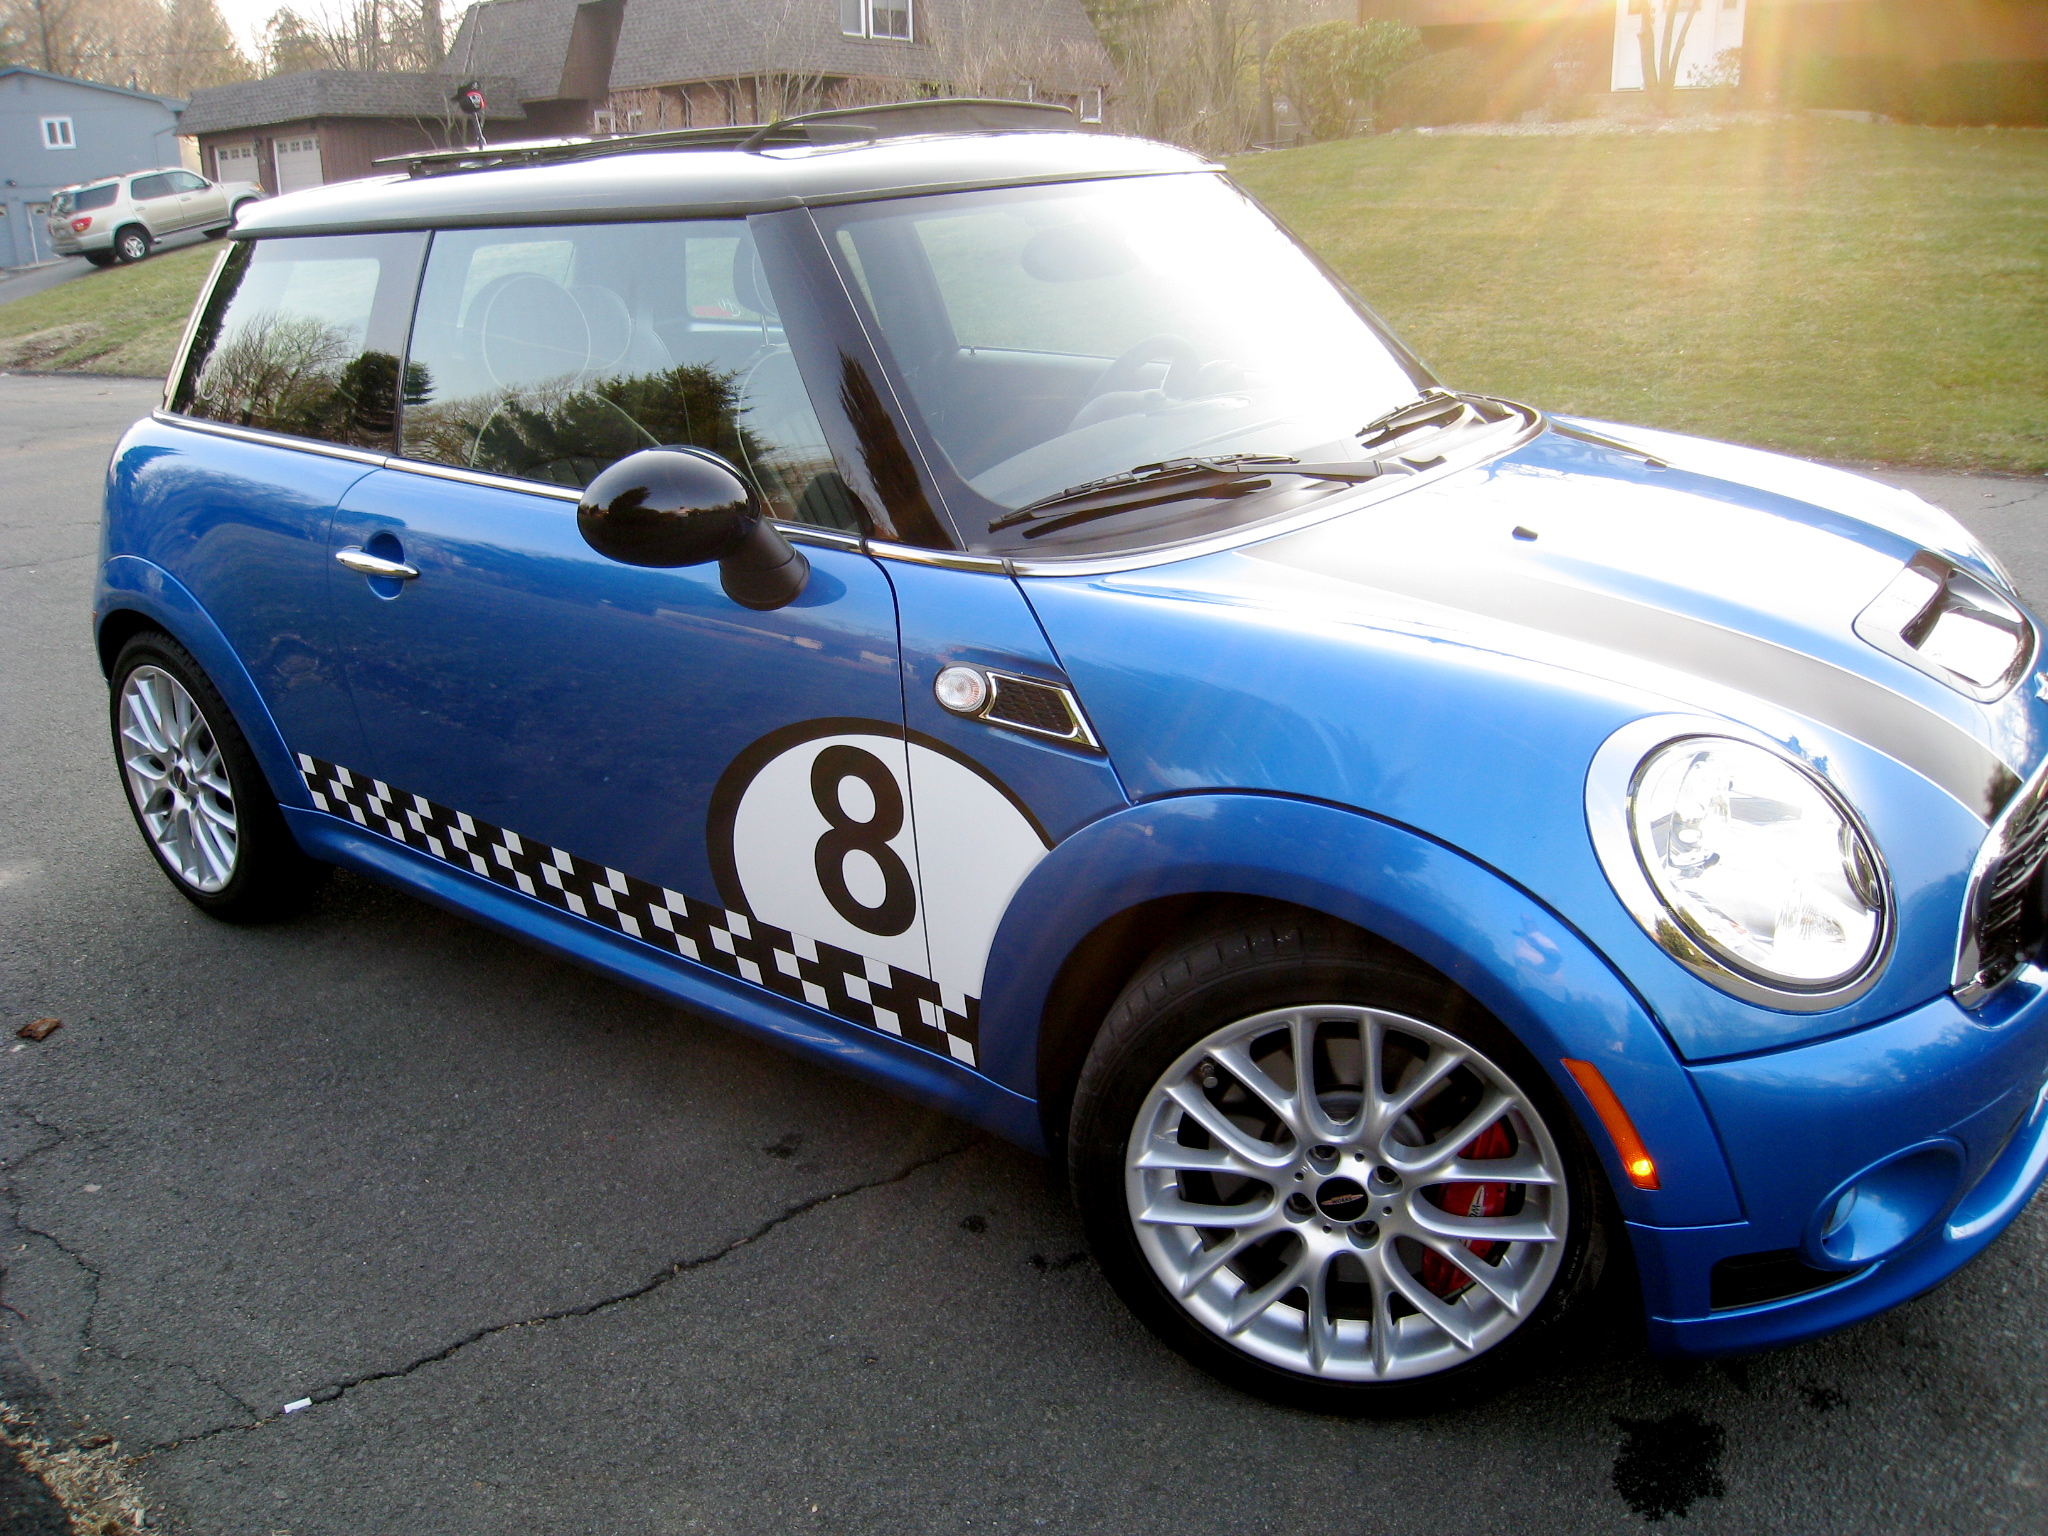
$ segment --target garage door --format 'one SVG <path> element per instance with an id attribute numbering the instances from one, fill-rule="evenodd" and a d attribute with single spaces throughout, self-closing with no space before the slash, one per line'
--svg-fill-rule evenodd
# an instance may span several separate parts
<path id="1" fill-rule="evenodd" d="M 251 183 L 260 183 L 254 144 L 230 145 L 215 148 L 215 179 L 220 182 L 244 181 Z"/>
<path id="2" fill-rule="evenodd" d="M 323 184 L 321 158 L 317 137 L 278 139 L 275 145 L 275 159 L 279 193 L 286 193 Z"/>

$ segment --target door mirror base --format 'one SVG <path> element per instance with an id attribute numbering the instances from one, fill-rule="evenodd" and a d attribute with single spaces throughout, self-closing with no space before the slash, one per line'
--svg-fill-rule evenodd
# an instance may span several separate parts
<path id="1" fill-rule="evenodd" d="M 807 559 L 772 523 L 761 519 L 738 547 L 719 559 L 721 588 L 736 603 L 754 611 L 768 611 L 787 606 L 803 593 L 811 570 Z"/>

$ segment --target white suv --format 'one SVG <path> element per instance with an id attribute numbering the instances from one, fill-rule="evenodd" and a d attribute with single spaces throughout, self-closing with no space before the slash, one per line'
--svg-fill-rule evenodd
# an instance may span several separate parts
<path id="1" fill-rule="evenodd" d="M 268 195 L 261 187 L 249 182 L 215 182 L 184 168 L 159 168 L 78 185 L 58 191 L 52 198 L 47 224 L 54 250 L 61 255 L 82 254 L 97 266 L 146 259 L 159 237 L 186 229 L 203 228 L 210 238 L 226 232 L 243 207 Z"/>

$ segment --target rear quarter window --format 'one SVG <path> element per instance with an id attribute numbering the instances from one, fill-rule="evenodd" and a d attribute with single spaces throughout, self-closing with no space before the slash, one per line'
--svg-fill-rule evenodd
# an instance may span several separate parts
<path id="1" fill-rule="evenodd" d="M 185 415 L 377 450 L 392 447 L 404 332 L 426 237 L 405 233 L 281 238 L 247 243 L 232 252 L 206 305 L 171 408 Z"/>
<path id="2" fill-rule="evenodd" d="M 72 211 L 85 211 L 109 206 L 114 202 L 118 189 L 118 183 L 110 183 L 85 189 L 69 195 L 68 199 Z"/>

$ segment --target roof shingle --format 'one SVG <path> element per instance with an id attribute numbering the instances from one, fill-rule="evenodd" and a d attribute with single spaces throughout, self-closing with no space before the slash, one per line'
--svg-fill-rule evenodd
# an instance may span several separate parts
<path id="1" fill-rule="evenodd" d="M 180 122 L 180 133 L 195 135 L 334 117 L 411 118 L 444 121 L 457 114 L 450 98 L 464 77 L 446 74 L 336 70 L 315 70 L 196 90 Z M 517 120 L 524 117 L 516 81 L 500 75 L 480 80 L 489 106 L 488 119 Z"/>

